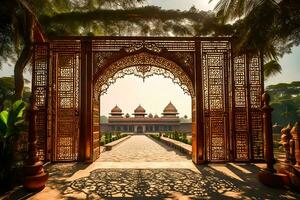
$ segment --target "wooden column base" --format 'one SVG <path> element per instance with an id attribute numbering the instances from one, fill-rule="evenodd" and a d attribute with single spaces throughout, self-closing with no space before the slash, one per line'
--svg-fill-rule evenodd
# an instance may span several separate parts
<path id="1" fill-rule="evenodd" d="M 291 183 L 291 187 L 295 188 L 296 190 L 300 191 L 300 167 L 297 167 L 293 166 L 291 172 L 289 174 L 290 181 Z"/>
<path id="2" fill-rule="evenodd" d="M 259 181 L 265 185 L 276 188 L 280 188 L 284 187 L 285 183 L 289 181 L 289 177 L 285 174 L 273 172 L 266 169 L 259 173 L 258 172 L 258 177 Z"/>
<path id="3" fill-rule="evenodd" d="M 289 182 L 285 184 L 291 187 L 296 189 L 296 190 L 300 191 L 300 168 L 298 167 L 296 167 L 290 164 L 282 164 L 278 166 L 278 171 L 283 174 L 286 174 L 289 178 Z"/>
<path id="4" fill-rule="evenodd" d="M 41 161 L 39 161 L 32 165 L 26 164 L 25 163 L 24 170 L 25 176 L 23 182 L 23 186 L 25 189 L 32 190 L 41 190 L 45 187 L 45 183 L 47 182 L 49 175 L 48 177 L 48 172 L 45 172 L 43 168 L 43 165 Z"/>
<path id="5" fill-rule="evenodd" d="M 207 162 L 204 160 L 198 160 L 196 164 L 198 165 L 205 164 Z"/>

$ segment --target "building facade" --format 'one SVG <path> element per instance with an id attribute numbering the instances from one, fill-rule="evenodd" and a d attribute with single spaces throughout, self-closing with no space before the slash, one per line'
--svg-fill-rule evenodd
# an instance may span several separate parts
<path id="1" fill-rule="evenodd" d="M 115 131 L 137 133 L 145 133 L 158 132 L 175 131 L 175 130 L 188 133 L 191 133 L 191 122 L 187 118 L 181 119 L 179 118 L 177 110 L 175 106 L 170 102 L 164 109 L 160 118 L 156 113 L 155 115 L 151 114 L 152 113 L 147 114 L 145 109 L 140 105 L 134 110 L 133 116 L 131 116 L 127 113 L 125 116 L 121 109 L 117 105 L 112 109 L 107 123 L 102 123 L 100 127 L 102 132 L 111 132 Z"/>

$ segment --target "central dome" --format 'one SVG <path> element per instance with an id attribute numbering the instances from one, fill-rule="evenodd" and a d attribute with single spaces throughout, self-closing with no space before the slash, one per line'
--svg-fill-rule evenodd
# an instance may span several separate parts
<path id="1" fill-rule="evenodd" d="M 145 113 L 145 109 L 140 105 L 134 110 L 134 113 Z"/>
<path id="2" fill-rule="evenodd" d="M 133 115 L 135 115 L 135 117 L 144 117 L 146 115 L 145 110 L 140 104 L 134 111 Z"/>
<path id="3" fill-rule="evenodd" d="M 165 113 L 169 113 L 176 114 L 174 113 L 178 114 L 177 111 L 176 107 L 170 102 L 164 109 L 163 112 Z"/>

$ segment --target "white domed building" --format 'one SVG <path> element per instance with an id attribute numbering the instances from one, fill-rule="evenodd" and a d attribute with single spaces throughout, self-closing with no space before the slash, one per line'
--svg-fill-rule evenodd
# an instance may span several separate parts
<path id="1" fill-rule="evenodd" d="M 122 132 L 141 133 L 145 133 L 171 131 L 182 131 L 187 133 L 191 133 L 191 121 L 186 121 L 182 122 L 182 121 L 178 116 L 178 112 L 175 106 L 170 102 L 163 110 L 161 118 L 157 114 L 153 115 L 152 113 L 147 114 L 145 109 L 140 105 L 134 110 L 133 117 L 128 114 L 124 116 L 123 115 L 122 109 L 117 106 L 117 105 L 112 109 L 108 118 L 108 122 L 100 125 L 102 133 L 103 132 L 118 131 Z"/>

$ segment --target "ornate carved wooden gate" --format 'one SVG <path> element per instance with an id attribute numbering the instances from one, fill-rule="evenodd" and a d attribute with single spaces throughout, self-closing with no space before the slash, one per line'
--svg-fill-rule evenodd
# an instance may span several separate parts
<path id="1" fill-rule="evenodd" d="M 207 161 L 253 161 L 263 159 L 263 153 L 261 103 L 261 95 L 263 91 L 263 81 L 261 73 L 261 54 L 254 54 L 232 55 L 231 37 L 218 37 L 214 38 L 204 37 L 190 38 L 180 37 L 158 38 L 144 37 L 66 37 L 64 38 L 55 38 L 43 43 L 36 43 L 33 61 L 33 91 L 39 111 L 39 120 L 36 125 L 38 133 L 39 154 L 43 160 L 62 161 L 80 160 L 90 162 L 98 158 L 100 153 L 99 146 L 100 130 L 99 125 L 100 97 L 116 79 L 129 74 L 134 74 L 143 78 L 153 75 L 161 75 L 170 78 L 192 97 L 192 131 L 193 161 L 198 164 Z"/>

